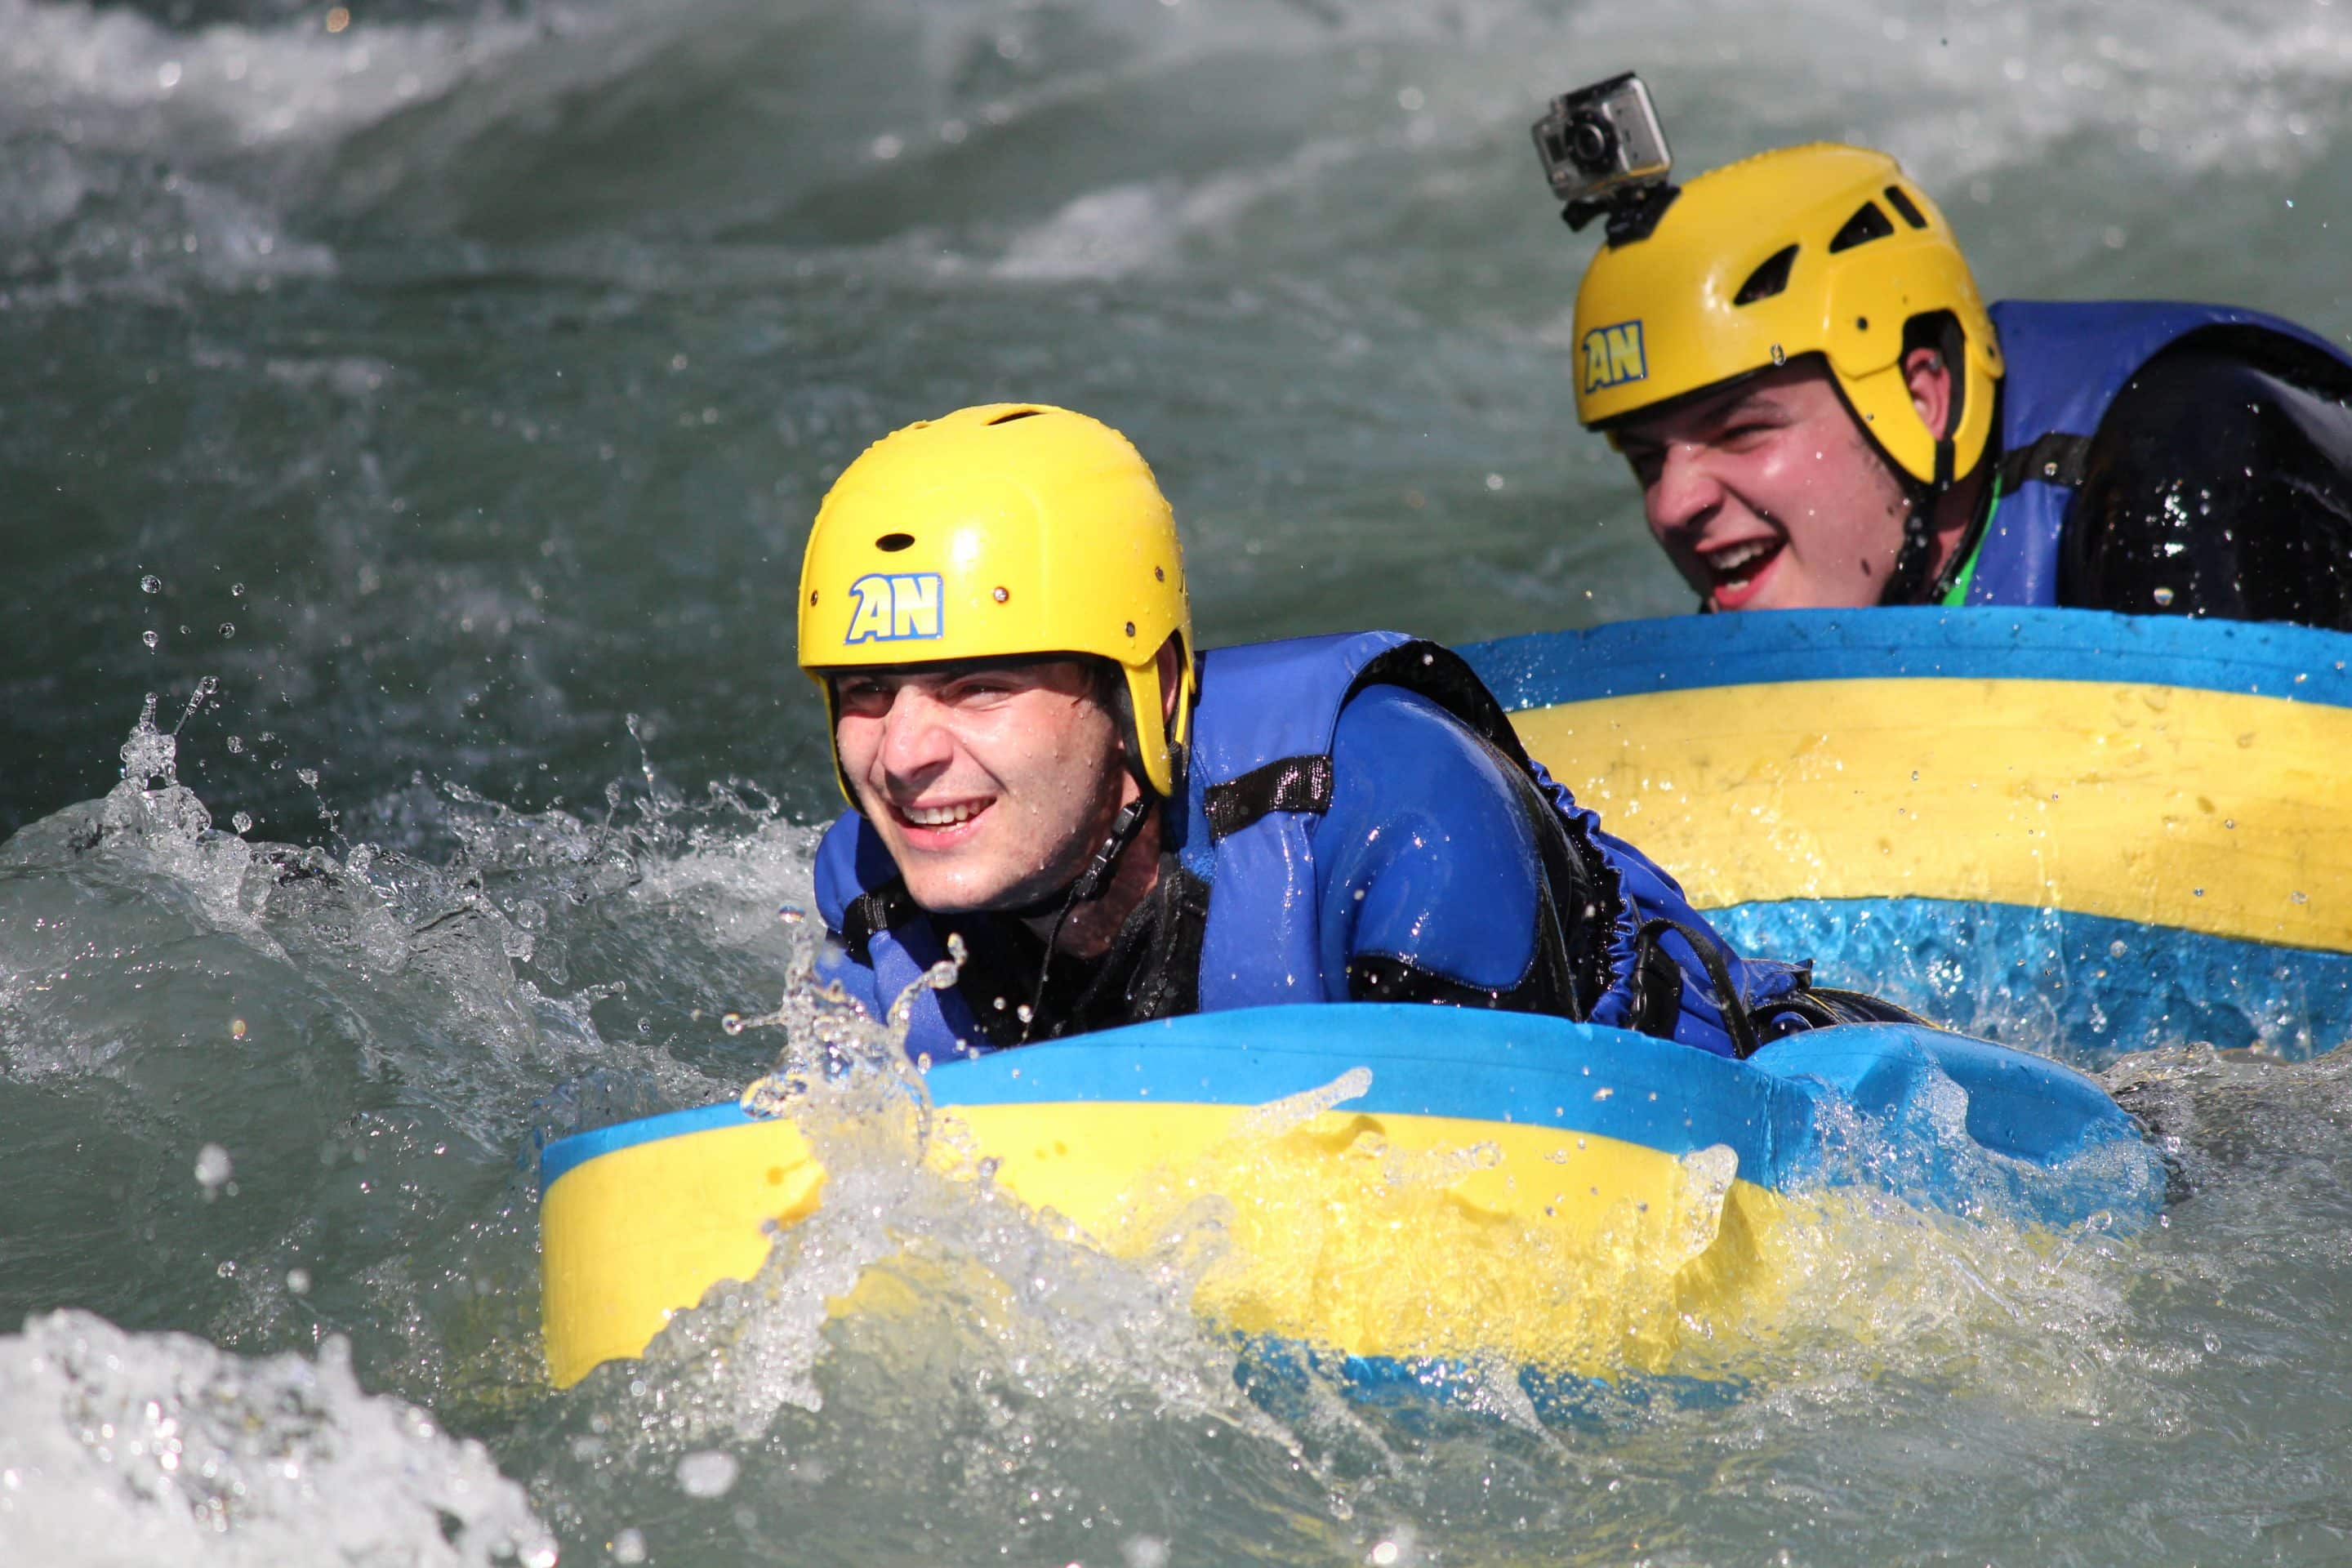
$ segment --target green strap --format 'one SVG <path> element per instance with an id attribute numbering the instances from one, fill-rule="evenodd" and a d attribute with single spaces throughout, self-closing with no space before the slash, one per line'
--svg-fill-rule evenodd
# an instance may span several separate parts
<path id="1" fill-rule="evenodd" d="M 2000 476 L 1997 468 L 1991 479 L 1991 489 L 1986 510 L 1986 522 L 1952 586 L 1939 602 L 1945 607 L 1961 607 L 1965 605 L 1973 574 L 1986 542 L 1991 536 L 1993 518 L 2000 503 L 2002 488 Z"/>

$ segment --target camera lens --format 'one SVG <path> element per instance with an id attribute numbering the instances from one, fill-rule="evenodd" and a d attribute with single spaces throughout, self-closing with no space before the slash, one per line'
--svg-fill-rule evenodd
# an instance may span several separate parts
<path id="1" fill-rule="evenodd" d="M 1611 126 L 1597 115 L 1588 112 L 1576 115 L 1570 123 L 1565 140 L 1570 158 L 1579 169 L 1590 174 L 1604 173 L 1612 166 L 1617 140 Z"/>

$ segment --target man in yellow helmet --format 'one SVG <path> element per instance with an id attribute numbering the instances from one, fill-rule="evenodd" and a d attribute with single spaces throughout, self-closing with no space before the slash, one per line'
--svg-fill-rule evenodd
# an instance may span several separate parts
<path id="1" fill-rule="evenodd" d="M 1575 306 L 1577 409 L 1582 424 L 1609 435 L 1634 468 L 1651 530 L 1708 610 L 1913 604 L 2055 605 L 2352 626 L 2352 360 L 2302 327 L 2248 310 L 2182 304 L 2000 302 L 1987 310 L 1948 224 L 1926 194 L 1885 154 L 1832 143 L 1780 149 L 1666 186 L 1661 133 L 1651 182 L 1618 193 L 1609 237 L 1585 274 Z M 1577 184 L 1567 130 L 1622 78 L 1563 100 L 1538 132 L 1559 191 Z M 1608 197 L 1568 216 L 1600 216 Z"/>
<path id="2" fill-rule="evenodd" d="M 840 947 L 828 970 L 877 1018 L 908 996 L 910 1055 L 939 1059 L 1192 1010 L 1342 999 L 1420 1001 L 1556 1013 L 1742 1054 L 1770 1031 L 1839 1016 L 1790 967 L 1737 958 L 1654 864 L 1604 831 L 1528 760 L 1496 702 L 1459 658 L 1434 645 L 1378 631 L 1195 653 L 1181 554 L 1171 510 L 1143 458 L 1120 434 L 1084 416 L 1039 404 L 971 407 L 887 436 L 845 470 L 819 509 L 798 585 L 799 661 L 826 698 L 841 788 L 854 807 L 825 834 L 815 865 L 819 909 Z M 966 954 L 957 984 L 940 992 L 918 984 L 953 948 Z"/>

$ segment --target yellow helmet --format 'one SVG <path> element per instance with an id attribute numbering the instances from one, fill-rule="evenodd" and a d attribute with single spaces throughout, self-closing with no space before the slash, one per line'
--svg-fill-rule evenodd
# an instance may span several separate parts
<path id="1" fill-rule="evenodd" d="M 1770 151 L 1696 177 L 1682 189 L 1646 237 L 1603 247 L 1584 276 L 1575 308 L 1578 417 L 1595 429 L 1684 395 L 1811 353 L 1822 353 L 1848 405 L 1889 459 L 1923 483 L 1944 483 L 1975 467 L 1992 430 L 1996 388 L 2004 370 L 1999 342 L 1969 268 L 1943 216 L 1888 155 L 1832 142 Z M 1901 370 L 1906 324 L 1934 312 L 1949 312 L 1963 334 L 1957 427 L 1940 443 L 1918 417 Z"/>
<path id="2" fill-rule="evenodd" d="M 974 406 L 907 426 L 875 443 L 843 472 L 821 504 L 803 556 L 798 599 L 798 662 L 826 694 L 829 725 L 838 721 L 831 673 L 854 668 L 1058 653 L 1101 658 L 1123 668 L 1136 721 L 1133 737 L 1142 774 L 1162 797 L 1175 794 L 1174 750 L 1188 742 L 1195 690 L 1189 597 L 1172 513 L 1143 458 L 1120 433 L 1084 415 L 1036 403 Z M 1166 725 L 1156 656 L 1171 633 L 1180 634 L 1179 695 L 1173 724 Z"/>

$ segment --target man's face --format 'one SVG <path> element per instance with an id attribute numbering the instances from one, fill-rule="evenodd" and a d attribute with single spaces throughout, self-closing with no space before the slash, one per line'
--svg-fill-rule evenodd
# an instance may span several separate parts
<path id="1" fill-rule="evenodd" d="M 861 810 L 880 835 L 918 905 L 942 913 L 1020 906 L 1049 894 L 1081 872 L 1120 805 L 1138 791 L 1125 770 L 1122 723 L 1102 702 L 1092 667 L 1076 659 L 1046 659 L 901 669 L 852 670 L 836 675 L 838 753 Z"/>
<path id="2" fill-rule="evenodd" d="M 1618 437 L 1642 487 L 1648 526 L 1686 581 L 1716 610 L 1860 606 L 1876 605 L 1901 546 L 1909 498 L 1891 467 L 1866 439 L 1822 363 L 1810 359 L 1750 378 L 1720 393 L 1618 426 Z"/>

